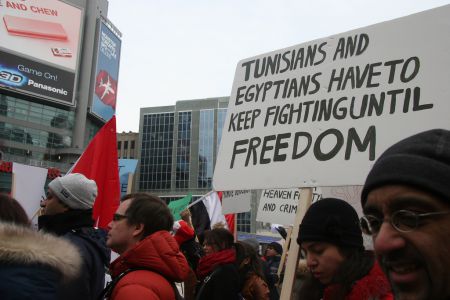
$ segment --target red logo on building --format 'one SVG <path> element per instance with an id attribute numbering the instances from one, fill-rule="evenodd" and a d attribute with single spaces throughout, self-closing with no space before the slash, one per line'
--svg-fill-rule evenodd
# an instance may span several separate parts
<path id="1" fill-rule="evenodd" d="M 101 69 L 96 78 L 95 93 L 104 104 L 110 106 L 115 110 L 116 104 L 117 81 L 112 78 L 107 71 Z"/>

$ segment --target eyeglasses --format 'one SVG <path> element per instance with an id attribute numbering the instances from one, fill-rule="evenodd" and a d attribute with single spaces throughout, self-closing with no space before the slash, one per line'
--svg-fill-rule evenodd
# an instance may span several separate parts
<path id="1" fill-rule="evenodd" d="M 120 220 L 128 218 L 127 216 L 121 214 L 115 213 L 113 216 L 113 221 L 120 221 Z"/>
<path id="2" fill-rule="evenodd" d="M 389 220 L 390 224 L 399 232 L 410 232 L 418 228 L 421 220 L 428 217 L 449 214 L 450 211 L 438 212 L 426 213 L 422 214 L 418 214 L 414 212 L 406 210 L 399 210 L 392 214 Z M 360 223 L 363 233 L 370 235 L 377 235 L 385 219 L 381 219 L 372 215 L 365 215 L 360 219 Z"/>

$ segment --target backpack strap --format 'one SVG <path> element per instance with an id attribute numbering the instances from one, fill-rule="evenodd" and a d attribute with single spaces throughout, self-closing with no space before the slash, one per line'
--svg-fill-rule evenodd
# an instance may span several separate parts
<path id="1" fill-rule="evenodd" d="M 150 271 L 161 275 L 162 276 L 161 274 L 149 268 L 138 267 L 136 268 L 132 268 L 128 269 L 121 273 L 106 285 L 99 297 L 98 300 L 109 299 L 111 296 L 112 292 L 119 281 L 126 275 L 131 272 L 141 270 Z M 176 300 L 182 300 L 184 299 L 180 294 L 174 282 L 169 280 L 165 277 L 163 276 L 168 282 L 171 286 L 174 291 Z"/>
<path id="2" fill-rule="evenodd" d="M 200 299 L 200 297 L 202 294 L 206 285 L 211 279 L 215 274 L 219 273 L 219 272 L 221 269 L 221 267 L 218 267 L 210 274 L 204 278 L 200 287 L 197 293 L 196 294 L 196 299 Z"/>

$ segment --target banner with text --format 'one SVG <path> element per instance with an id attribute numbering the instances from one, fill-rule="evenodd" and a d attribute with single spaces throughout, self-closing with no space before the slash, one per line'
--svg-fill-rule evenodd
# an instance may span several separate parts
<path id="1" fill-rule="evenodd" d="M 80 55 L 80 37 L 82 28 L 83 10 L 59 0 L 38 0 L 16 1 L 0 0 L 0 44 L 0 88 L 5 88 L 17 92 L 37 96 L 47 100 L 53 100 L 65 104 L 74 105 L 76 76 L 78 65 L 78 59 Z"/>
<path id="2" fill-rule="evenodd" d="M 262 190 L 256 220 L 258 221 L 278 224 L 287 225 L 293 225 L 297 211 L 297 207 L 300 195 L 300 189 L 296 188 L 290 189 L 268 189 Z M 314 202 L 322 198 L 322 193 L 320 188 L 313 188 L 313 197 L 312 201 Z"/>
<path id="3" fill-rule="evenodd" d="M 222 194 L 222 210 L 223 214 L 239 213 L 251 211 L 251 202 L 252 194 L 251 190 L 235 190 L 233 191 L 224 191 Z"/>
<path id="4" fill-rule="evenodd" d="M 100 25 L 98 41 L 97 58 L 94 87 L 93 92 L 92 112 L 106 121 L 110 119 L 115 114 L 117 98 L 117 94 L 119 70 L 120 61 L 121 41 L 120 39 L 104 22 L 100 21 Z"/>
<path id="5" fill-rule="evenodd" d="M 240 61 L 237 66 L 213 180 L 215 190 L 260 189 L 269 187 L 284 188 L 314 186 L 337 186 L 362 184 L 371 166 L 379 155 L 389 146 L 407 136 L 433 128 L 450 128 L 448 117 L 450 113 L 450 67 L 450 57 L 447 52 L 450 47 L 450 41 L 447 37 L 450 30 L 450 5 L 284 49 Z"/>

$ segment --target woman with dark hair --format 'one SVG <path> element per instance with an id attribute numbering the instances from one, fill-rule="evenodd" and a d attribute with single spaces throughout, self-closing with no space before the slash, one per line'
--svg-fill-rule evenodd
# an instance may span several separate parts
<path id="1" fill-rule="evenodd" d="M 199 261 L 197 269 L 197 276 L 199 280 L 196 296 L 196 300 L 230 300 L 239 299 L 239 277 L 237 268 L 235 264 L 236 260 L 236 253 L 234 247 L 234 237 L 227 229 L 221 228 L 217 228 L 206 232 L 205 231 L 203 247 L 205 255 Z"/>
<path id="2" fill-rule="evenodd" d="M 264 279 L 262 264 L 256 252 L 248 243 L 238 242 L 235 244 L 236 252 L 236 265 L 238 266 L 240 286 L 240 289 L 242 297 L 247 300 L 269 300 L 269 296 L 270 294 L 268 286 Z"/>
<path id="3" fill-rule="evenodd" d="M 22 207 L 17 200 L 5 194 L 0 194 L 0 221 L 14 223 L 14 224 L 29 227 L 31 223 L 25 211 Z"/>
<path id="4" fill-rule="evenodd" d="M 299 293 L 299 299 L 348 300 L 389 300 L 394 299 L 387 279 L 376 261 L 373 253 L 364 250 L 362 234 L 357 214 L 353 207 L 343 200 L 331 198 L 326 198 L 311 205 L 304 217 L 301 224 L 297 241 L 301 248 L 302 254 L 306 259 L 311 276 L 303 283 Z"/>

